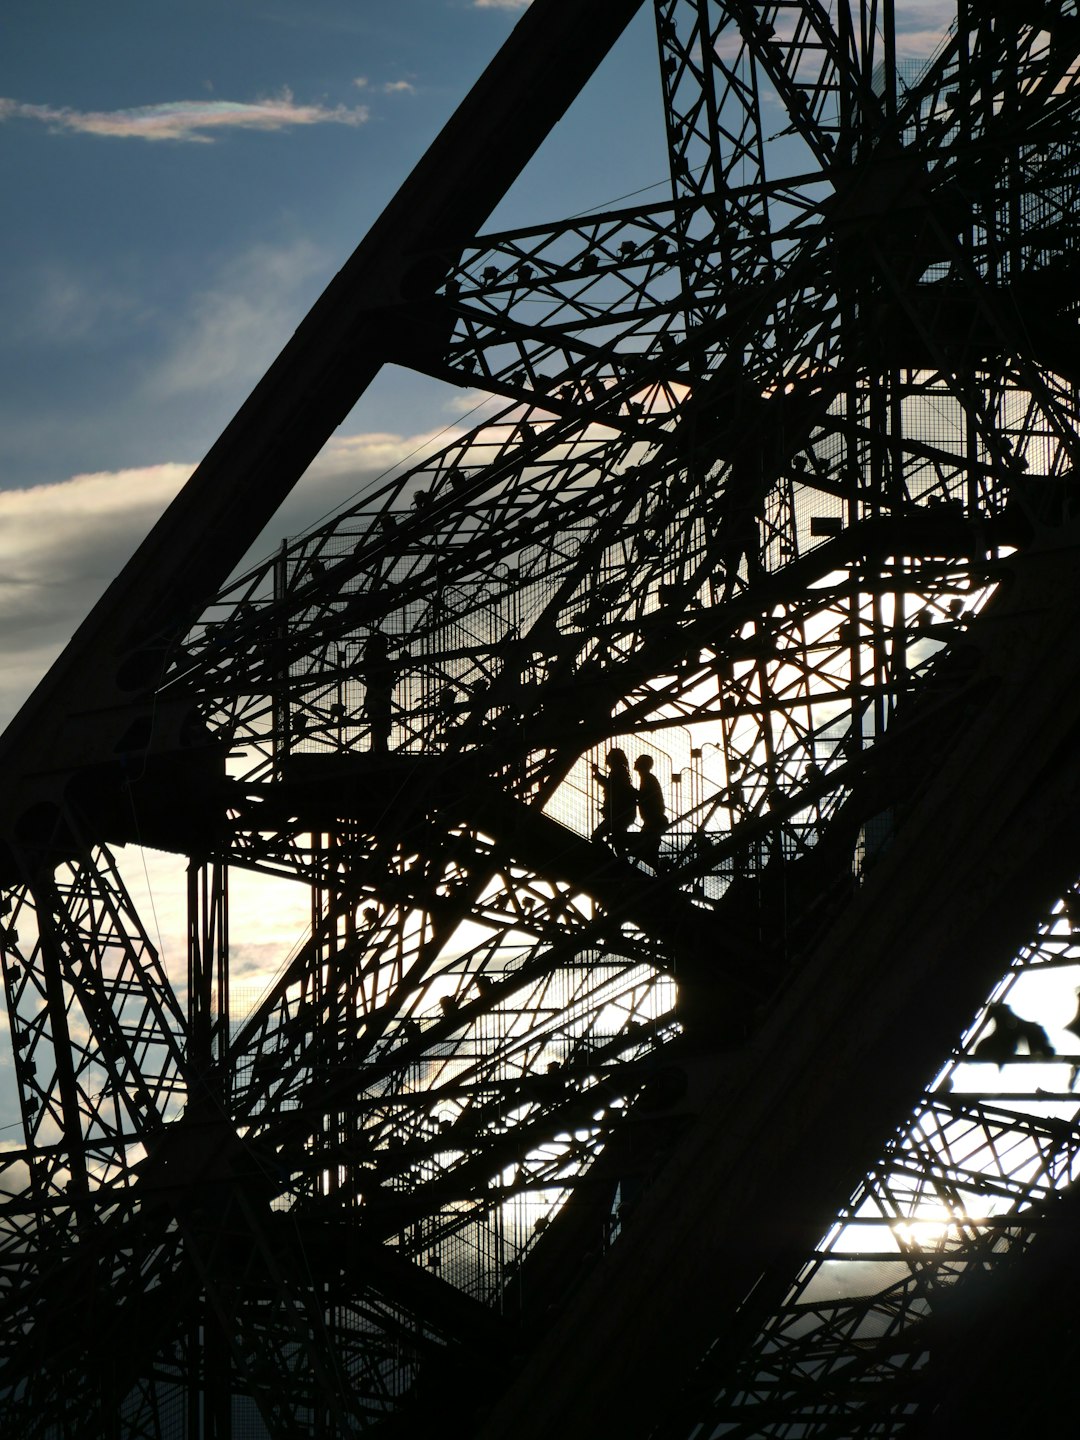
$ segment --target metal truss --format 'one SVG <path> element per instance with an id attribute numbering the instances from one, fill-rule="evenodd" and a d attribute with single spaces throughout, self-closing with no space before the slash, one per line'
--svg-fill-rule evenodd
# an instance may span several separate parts
<path id="1" fill-rule="evenodd" d="M 3 754 L 14 783 L 3 813 L 4 973 L 25 1137 L 2 1161 L 0 1416 L 20 1436 L 213 1437 L 474 1432 L 523 1357 L 539 1351 L 629 1237 L 723 1083 L 842 926 L 948 766 L 960 764 L 988 704 L 988 667 L 1026 554 L 1064 543 L 1076 514 L 1077 15 L 1071 2 L 1004 19 L 973 9 L 917 75 L 897 64 L 891 6 L 657 0 L 654 10 L 671 179 L 666 199 L 485 235 L 485 217 L 639 6 L 536 0 L 507 47 L 8 734 Z M 888 1433 L 913 1411 L 936 1293 L 1024 1246 L 1034 1218 L 1073 1171 L 1072 1090 L 1034 1106 L 949 1090 L 955 1059 L 791 1284 L 758 1288 L 752 1346 L 689 1349 L 670 1384 L 688 1433 Z M 342 512 L 230 579 L 252 536 L 386 360 L 477 392 L 474 419 L 368 486 Z M 238 999 L 231 890 L 245 874 L 304 893 L 311 924 L 256 1003 Z M 659 847 L 603 843 L 597 770 L 611 748 L 654 759 L 671 815 Z M 180 856 L 188 924 L 183 975 L 164 967 L 124 883 L 126 846 Z M 891 1277 L 871 1293 L 828 1299 L 822 1278 L 885 1253 Z M 880 1141 L 897 1126 L 886 1055 L 865 1083 L 881 1095 Z M 1014 899 L 1028 929 L 1045 898 L 1017 875 Z M 835 1181 L 849 1195 L 865 1165 L 861 1137 Z M 968 1017 L 986 992 L 982 969 L 961 973 Z M 1031 969 L 1057 944 L 1054 920 L 1023 955 Z"/>
<path id="2" fill-rule="evenodd" d="M 1068 1011 L 1058 1017 L 1059 1051 L 1036 1022 L 1014 1020 L 1047 975 L 1080 979 L 1080 958 L 1071 917 L 1077 903 L 1073 890 L 1040 923 L 906 1123 L 899 1127 L 813 1254 L 809 1255 L 780 1307 L 737 1361 L 703 1366 L 680 1407 L 683 1418 L 657 1430 L 657 1435 L 794 1436 L 932 1434 L 933 1415 L 956 1378 L 947 1371 L 957 1358 L 946 1343 L 950 1326 L 993 1293 L 994 1280 L 1017 1272 L 1028 1252 L 1056 1223 L 1064 1192 L 1075 1181 L 1080 1160 L 1080 1105 L 1076 1091 L 1080 1046 Z M 1017 1034 L 1001 1032 L 994 1014 L 1003 1014 Z M 709 1397 L 710 1372 L 724 1387 Z"/>

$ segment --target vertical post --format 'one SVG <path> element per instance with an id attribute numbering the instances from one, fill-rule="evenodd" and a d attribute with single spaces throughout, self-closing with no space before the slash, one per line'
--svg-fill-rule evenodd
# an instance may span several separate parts
<path id="1" fill-rule="evenodd" d="M 69 1196 L 76 1202 L 75 1211 L 84 1221 L 87 1217 L 86 1204 L 89 1193 L 89 1180 L 84 1149 L 83 1116 L 73 1058 L 73 1049 L 68 1023 L 68 993 L 65 983 L 66 966 L 58 923 L 64 904 L 53 875 L 44 862 L 40 862 L 40 868 L 29 884 L 37 915 L 41 952 L 41 966 L 56 1072 L 56 1087 L 60 1100 L 70 1179 L 67 1188 Z M 37 1190 L 37 1176 L 48 1174 L 50 1191 L 55 1183 L 52 1163 L 38 1167 L 35 1154 L 31 1159 L 30 1174 Z M 37 1141 L 36 1127 L 26 1125 L 28 1149 L 33 1150 Z M 55 1197 L 38 1188 L 38 1197 L 43 1203 Z"/>
<path id="2" fill-rule="evenodd" d="M 188 1326 L 186 1348 L 185 1440 L 201 1440 L 202 1431 L 201 1420 L 201 1388 L 199 1370 L 201 1328 L 197 1320 L 193 1318 Z"/>
<path id="3" fill-rule="evenodd" d="M 191 859 L 187 874 L 189 1060 L 194 1084 L 188 1103 L 219 1111 L 228 1101 L 224 1061 L 228 1047 L 228 971 L 227 872 L 224 863 L 219 859 Z M 192 1327 L 188 1414 L 189 1436 L 201 1440 L 231 1440 L 231 1376 L 230 1341 L 205 1289 L 200 1297 L 200 1318 Z"/>
<path id="4" fill-rule="evenodd" d="M 193 859 L 188 866 L 188 990 L 189 1042 L 194 1071 L 204 1085 L 213 1085 L 216 1099 L 224 1101 L 223 1062 L 227 1054 L 229 1017 L 227 876 L 223 861 Z"/>
<path id="5" fill-rule="evenodd" d="M 292 726 L 289 702 L 288 619 L 282 618 L 276 632 L 278 655 L 271 660 L 272 710 L 272 745 L 275 772 L 280 776 L 282 760 L 290 754 Z M 285 613 L 283 604 L 287 587 L 287 543 L 282 539 L 280 550 L 274 562 L 273 581 L 273 600 L 280 606 L 283 617 Z"/>
<path id="6" fill-rule="evenodd" d="M 894 0 L 883 0 L 882 11 L 884 73 L 883 78 L 883 98 L 886 122 L 890 124 L 895 121 L 897 110 L 896 41 Z"/>

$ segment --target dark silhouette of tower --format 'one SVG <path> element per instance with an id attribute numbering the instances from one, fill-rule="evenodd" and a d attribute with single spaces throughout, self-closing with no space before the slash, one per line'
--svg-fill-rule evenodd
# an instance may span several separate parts
<path id="1" fill-rule="evenodd" d="M 1068 1040 L 987 1066 L 977 1052 L 988 1003 L 1039 1029 L 1009 985 L 1073 965 L 1068 899 L 1080 868 L 1077 518 L 1077 17 L 1072 4 L 964 5 L 954 32 L 925 66 L 898 63 L 892 6 L 655 0 L 658 70 L 670 160 L 669 193 L 528 229 L 484 234 L 488 216 L 638 11 L 641 0 L 534 0 L 503 49 L 0 741 L 3 971 L 25 1143 L 0 1155 L 0 1414 L 5 1434 L 33 1437 L 591 1436 L 935 1433 L 964 1410 L 1022 1421 L 1034 1404 L 1014 1357 L 1048 1356 L 1039 1384 L 1063 1384 L 1071 1344 L 1054 1284 L 1075 1250 L 1068 1185 L 1078 1154 Z M 368 487 L 347 510 L 238 577 L 233 572 L 257 534 L 385 362 L 499 398 L 477 427 Z M 230 1000 L 229 890 L 241 870 L 291 882 L 311 896 L 311 929 L 253 1009 Z M 594 765 L 611 747 L 660 759 L 670 816 L 655 874 L 596 840 Z M 182 981 L 165 970 L 114 854 L 131 844 L 186 860 L 187 966 Z M 964 1381 L 980 1348 L 998 1357 L 992 1381 Z"/>

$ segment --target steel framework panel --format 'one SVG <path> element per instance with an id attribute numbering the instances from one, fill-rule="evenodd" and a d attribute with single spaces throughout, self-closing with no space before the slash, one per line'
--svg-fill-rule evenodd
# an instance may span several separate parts
<path id="1" fill-rule="evenodd" d="M 3 804 L 4 976 L 25 1131 L 24 1150 L 3 1158 L 1 1414 L 22 1435 L 226 1436 L 245 1424 L 275 1435 L 409 1434 L 435 1424 L 485 1436 L 576 1433 L 897 1433 L 935 1404 L 936 1296 L 1021 1253 L 1073 1166 L 1072 1119 L 925 1087 L 1076 872 L 1076 450 L 1076 80 L 1080 27 L 1072 2 L 1002 15 L 965 7 L 936 57 L 914 75 L 898 63 L 891 6 L 660 0 L 653 5 L 671 180 L 669 199 L 484 235 L 485 218 L 641 6 L 639 0 L 539 1 L 0 742 L 9 781 Z M 479 422 L 366 488 L 349 508 L 237 577 L 231 567 L 384 362 L 489 396 Z M 231 977 L 230 888 L 243 873 L 304 890 L 311 924 L 265 996 L 240 1010 Z M 167 974 L 127 891 L 121 851 L 137 844 L 186 861 L 185 976 Z M 818 1292 L 869 1205 L 880 1211 L 909 1277 L 848 1307 Z M 656 767 L 672 813 L 661 836 L 596 828 L 606 751 Z M 952 1208 L 948 1241 L 933 1251 L 895 1228 L 921 1222 L 927 1194 Z M 993 1226 L 968 1218 L 974 1193 L 994 1195 Z"/>

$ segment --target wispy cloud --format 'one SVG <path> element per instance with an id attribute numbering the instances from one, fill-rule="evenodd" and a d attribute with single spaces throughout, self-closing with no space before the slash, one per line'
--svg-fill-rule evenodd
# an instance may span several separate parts
<path id="1" fill-rule="evenodd" d="M 896 40 L 897 55 L 899 59 L 929 60 L 937 51 L 947 34 L 947 28 L 939 30 L 931 29 L 923 31 L 912 31 L 897 35 Z"/>
<path id="2" fill-rule="evenodd" d="M 168 355 L 146 378 L 146 391 L 154 400 L 210 390 L 226 391 L 231 387 L 245 387 L 260 376 L 274 358 L 316 296 L 329 271 L 330 260 L 311 242 L 303 241 L 287 246 L 258 245 L 231 259 L 193 299 L 189 315 L 174 324 Z"/>
<path id="3" fill-rule="evenodd" d="M 112 138 L 135 138 L 151 141 L 177 141 L 211 143 L 217 133 L 233 130 L 270 131 L 324 124 L 359 126 L 369 118 L 368 108 L 298 104 L 286 89 L 280 95 L 251 103 L 221 100 L 176 101 L 116 111 L 81 111 L 66 107 L 31 104 L 0 96 L 0 122 L 21 119 L 43 123 L 56 133 L 66 131 Z"/>
<path id="4" fill-rule="evenodd" d="M 367 76 L 355 76 L 352 82 L 356 88 L 369 91 L 373 89 L 379 93 L 386 94 L 415 93 L 416 87 L 410 80 L 406 79 L 377 83 L 374 86 Z"/>
<path id="5" fill-rule="evenodd" d="M 126 469 L 82 474 L 54 483 L 21 490 L 0 490 L 0 632 L 4 637 L 4 665 L 0 670 L 0 729 L 7 723 L 89 610 L 190 475 L 192 464 L 164 463 Z M 439 437 L 429 433 L 407 436 L 390 433 L 335 434 L 278 512 L 244 564 L 276 547 L 282 537 L 300 534 L 386 470 L 432 448 Z"/>
<path id="6" fill-rule="evenodd" d="M 125 291 L 100 274 L 80 273 L 71 266 L 51 261 L 42 263 L 29 272 L 30 283 L 25 283 L 6 305 L 7 339 L 32 346 L 65 345 L 112 335 L 121 325 L 127 331 L 147 314 L 147 307 L 132 294 Z"/>
<path id="7" fill-rule="evenodd" d="M 532 0 L 473 0 L 473 8 L 488 8 L 514 11 L 527 8 Z"/>
<path id="8" fill-rule="evenodd" d="M 935 52 L 956 19 L 956 7 L 952 0 L 901 0 L 896 9 L 896 45 L 898 55 L 903 58 L 928 58 Z"/>
<path id="9" fill-rule="evenodd" d="M 505 403 L 503 397 L 485 391 L 474 389 L 455 391 L 442 405 L 443 413 L 456 417 L 489 415 L 497 412 Z"/>
<path id="10" fill-rule="evenodd" d="M 4 636 L 5 663 L 0 678 L 0 724 L 14 711 L 82 618 L 189 475 L 191 465 L 161 464 L 112 472 L 77 475 L 61 483 L 0 492 L 0 629 Z"/>

